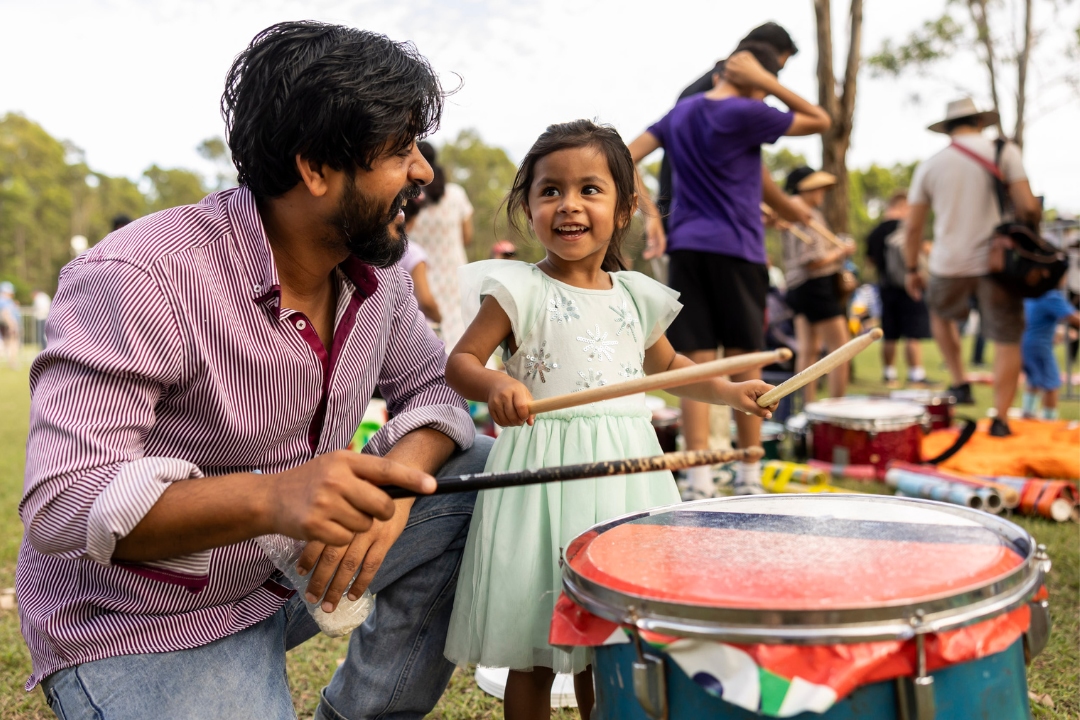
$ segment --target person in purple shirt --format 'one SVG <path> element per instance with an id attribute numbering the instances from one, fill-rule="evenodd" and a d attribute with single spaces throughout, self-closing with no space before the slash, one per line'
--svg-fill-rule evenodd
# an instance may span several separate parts
<path id="1" fill-rule="evenodd" d="M 669 285 L 679 291 L 684 310 L 668 330 L 674 348 L 698 363 L 714 360 L 719 346 L 723 346 L 725 357 L 763 349 L 768 281 L 761 210 L 762 194 L 761 145 L 788 136 L 821 133 L 831 125 L 828 113 L 781 85 L 776 76 L 780 66 L 773 46 L 748 41 L 715 72 L 712 90 L 683 99 L 665 116 L 629 145 L 635 163 L 662 147 L 672 163 L 674 192 L 665 247 L 670 257 Z M 682 401 L 683 425 L 688 451 L 708 448 L 708 407 L 698 402 Z M 760 492 L 760 463 L 743 463 L 737 469 L 736 489 L 740 492 Z M 761 418 L 737 415 L 738 442 L 744 447 L 760 443 Z M 709 467 L 690 469 L 691 489 L 700 497 L 713 494 Z M 785 112 L 769 106 L 763 100 L 772 94 L 791 108 Z M 760 371 L 752 371 L 732 377 L 737 381 L 756 379 Z M 646 210 L 656 216 L 643 185 L 640 190 Z"/>
<path id="2" fill-rule="evenodd" d="M 477 437 L 463 399 L 445 384 L 445 351 L 419 312 L 405 271 L 396 264 L 406 248 L 402 205 L 433 177 L 415 142 L 438 126 L 444 98 L 436 73 L 412 45 L 360 30 L 309 21 L 275 24 L 255 37 L 230 68 L 221 105 L 240 186 L 137 220 L 104 239 L 64 268 L 48 322 L 49 343 L 31 370 L 31 411 L 24 494 L 19 509 L 25 530 L 16 573 L 21 625 L 34 665 L 27 689 L 39 685 L 59 718 L 295 718 L 284 653 L 319 632 L 303 597 L 332 613 L 345 593 L 354 599 L 368 589 L 377 596 L 375 610 L 350 638 L 348 652 L 321 695 L 315 718 L 424 717 L 436 704 L 454 669 L 442 654 L 457 574 L 475 497 L 468 494 L 393 500 L 378 486 L 392 484 L 431 494 L 438 476 L 482 471 L 490 442 Z M 308 542 L 297 568 L 309 581 L 294 588 L 253 540 L 274 533 Z M 359 453 L 346 450 L 376 386 L 386 400 L 390 419 Z"/>

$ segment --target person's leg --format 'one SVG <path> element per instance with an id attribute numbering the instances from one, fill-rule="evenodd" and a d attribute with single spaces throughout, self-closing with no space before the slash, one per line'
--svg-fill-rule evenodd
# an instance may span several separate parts
<path id="1" fill-rule="evenodd" d="M 458 569 L 475 499 L 474 492 L 417 498 L 405 530 L 388 553 L 369 590 L 377 596 L 373 614 L 351 635 L 348 654 L 323 692 L 316 720 L 360 720 L 366 718 L 422 718 L 434 707 L 450 679 L 454 666 L 442 656 L 449 622 Z M 451 458 L 439 471 L 437 478 L 482 471 L 493 439 L 478 435 L 472 448 Z"/>
<path id="2" fill-rule="evenodd" d="M 898 381 L 898 373 L 896 367 L 896 358 L 898 341 L 894 340 L 884 340 L 882 349 L 883 375 L 886 382 L 891 383 Z"/>
<path id="3" fill-rule="evenodd" d="M 849 340 L 847 325 L 843 316 L 837 316 L 817 324 L 816 334 L 820 334 L 823 338 L 828 352 L 833 352 Z M 828 385 L 830 396 L 835 398 L 842 397 L 846 394 L 849 374 L 849 363 L 843 363 L 828 374 Z"/>
<path id="4" fill-rule="evenodd" d="M 1055 420 L 1059 417 L 1057 409 L 1058 405 L 1057 397 L 1058 393 L 1058 389 L 1048 389 L 1043 393 L 1042 402 L 1042 418 L 1048 420 Z"/>
<path id="5" fill-rule="evenodd" d="M 922 347 L 920 341 L 916 338 L 908 338 L 905 343 L 905 351 L 907 366 L 908 380 L 911 382 L 921 383 L 926 382 L 926 373 L 922 363 Z"/>
<path id="6" fill-rule="evenodd" d="M 815 362 L 819 353 L 820 341 L 814 324 L 809 321 L 805 315 L 800 315 L 795 318 L 795 327 L 798 344 L 798 351 L 796 361 L 796 373 L 801 372 Z M 808 404 L 816 399 L 816 382 L 807 385 L 802 389 L 804 401 Z"/>
<path id="7" fill-rule="evenodd" d="M 504 717 L 508 720 L 549 720 L 551 713 L 550 697 L 555 675 L 552 669 L 537 666 L 531 671 L 509 671 L 504 698 Z"/>
<path id="8" fill-rule="evenodd" d="M 970 311 L 971 295 L 975 293 L 979 283 L 979 278 L 971 277 L 950 278 L 931 276 L 926 295 L 931 319 L 931 333 L 940 350 L 950 375 L 951 382 L 950 389 L 955 391 L 960 402 L 970 401 L 970 389 L 966 384 L 962 353 L 962 348 L 958 324 L 964 321 Z"/>
<path id="9" fill-rule="evenodd" d="M 1022 363 L 1021 342 L 1025 325 L 1023 299 L 1013 295 L 999 284 L 988 277 L 981 277 L 977 289 L 982 319 L 982 330 L 987 339 L 994 342 L 993 383 L 996 415 L 990 433 L 997 436 L 1009 435 L 1008 410 L 1015 399 Z"/>
<path id="10" fill-rule="evenodd" d="M 591 715 L 591 711 L 595 703 L 595 695 L 594 680 L 591 666 L 586 668 L 583 672 L 579 673 L 574 676 L 575 695 L 581 720 L 590 720 Z"/>
<path id="11" fill-rule="evenodd" d="M 710 405 L 681 397 L 680 401 L 682 428 L 686 450 L 709 450 L 710 420 Z M 694 497 L 703 498 L 715 496 L 715 489 L 711 466 L 706 465 L 689 468 L 684 473 Z M 716 351 L 701 350 L 685 353 L 694 363 L 708 362 L 716 359 Z"/>
<path id="12" fill-rule="evenodd" d="M 293 720 L 295 716 L 286 674 L 284 639 L 288 613 L 284 607 L 269 618 L 242 631 L 204 646 L 180 651 L 111 657 L 58 671 L 42 681 L 42 689 L 53 712 L 64 720 L 143 720 L 147 718 L 167 718 L 174 720 L 221 718 L 260 720 Z M 299 612 L 306 613 L 300 604 Z"/>
<path id="13" fill-rule="evenodd" d="M 951 384 L 954 388 L 965 384 L 965 375 L 962 357 L 962 347 L 958 328 L 956 323 L 931 313 L 931 326 L 933 337 L 940 350 L 950 376 Z"/>

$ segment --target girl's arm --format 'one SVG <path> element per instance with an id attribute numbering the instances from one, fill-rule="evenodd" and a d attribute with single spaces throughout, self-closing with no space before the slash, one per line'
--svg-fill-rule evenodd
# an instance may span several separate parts
<path id="1" fill-rule="evenodd" d="M 420 310 L 429 320 L 437 324 L 441 322 L 441 314 L 437 302 L 431 292 L 426 273 L 426 263 L 421 262 L 416 265 L 410 273 L 413 281 L 414 291 Z"/>
<path id="2" fill-rule="evenodd" d="M 690 399 L 713 404 L 728 405 L 735 409 L 769 419 L 778 404 L 763 408 L 757 405 L 757 398 L 774 387 L 760 380 L 754 380 L 736 383 L 722 378 L 716 378 L 696 383 L 669 389 L 672 394 Z M 670 370 L 692 367 L 696 364 L 688 358 L 675 352 L 667 338 L 663 337 L 645 351 L 644 372 L 649 375 Z"/>
<path id="3" fill-rule="evenodd" d="M 505 340 L 512 343 L 512 326 L 507 314 L 493 297 L 488 296 L 484 300 L 478 313 L 450 354 L 445 371 L 447 383 L 458 393 L 470 400 L 487 402 L 490 415 L 497 424 L 504 427 L 517 426 L 524 423 L 533 424 L 534 416 L 528 415 L 528 405 L 532 398 L 531 394 L 523 384 L 505 373 L 488 369 L 485 364 L 497 347 Z"/>

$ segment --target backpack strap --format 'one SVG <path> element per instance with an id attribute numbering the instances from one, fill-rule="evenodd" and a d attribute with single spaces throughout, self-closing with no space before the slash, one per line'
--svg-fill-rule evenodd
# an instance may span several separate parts
<path id="1" fill-rule="evenodd" d="M 1000 137 L 994 141 L 995 147 L 995 160 L 991 162 L 979 154 L 953 140 L 949 146 L 959 151 L 977 163 L 989 172 L 993 178 L 995 194 L 1002 219 L 1006 217 L 1006 211 L 1008 195 L 1003 173 L 1000 168 L 1000 161 L 1006 141 Z"/>

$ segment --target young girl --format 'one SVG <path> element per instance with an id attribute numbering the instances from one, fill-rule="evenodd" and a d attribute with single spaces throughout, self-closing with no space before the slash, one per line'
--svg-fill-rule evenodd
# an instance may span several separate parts
<path id="1" fill-rule="evenodd" d="M 809 244 L 789 229 L 781 233 L 788 304 L 796 314 L 795 325 L 798 347 L 795 369 L 801 371 L 817 360 L 823 341 L 829 353 L 849 341 L 846 308 L 837 286 L 837 276 L 843 269 L 844 261 L 854 253 L 856 247 L 850 242 L 840 249 L 809 225 L 797 225 L 800 235 L 813 241 Z M 827 190 L 836 184 L 836 178 L 832 174 L 802 166 L 790 172 L 784 187 L 789 195 L 797 196 L 809 207 L 815 220 L 824 225 L 824 218 L 820 210 L 824 203 Z M 828 374 L 830 397 L 845 396 L 848 379 L 848 364 L 843 364 Z M 816 383 L 812 383 L 803 389 L 805 402 L 816 400 Z"/>
<path id="2" fill-rule="evenodd" d="M 490 454 L 486 470 L 500 471 L 661 454 L 642 394 L 530 417 L 528 401 L 693 365 L 673 351 L 663 332 L 681 308 L 672 291 L 643 275 L 625 271 L 620 251 L 636 206 L 634 165 L 628 150 L 615 130 L 583 120 L 550 126 L 524 158 L 507 201 L 509 221 L 516 226 L 522 212 L 547 254 L 537 265 L 497 259 L 465 266 L 463 291 L 483 300 L 477 315 L 447 360 L 447 382 L 467 398 L 487 402 L 494 421 L 505 428 Z M 593 524 L 626 513 L 680 501 L 671 473 L 663 472 L 485 491 L 478 497 L 463 558 L 445 655 L 459 666 L 469 663 L 510 668 L 504 701 L 507 720 L 549 717 L 549 694 L 555 673 L 573 673 L 581 716 L 587 719 L 593 703 L 592 680 L 582 648 L 568 654 L 547 644 L 549 625 L 561 585 L 560 548 Z M 769 417 L 755 402 L 770 386 L 760 381 L 737 384 L 718 379 L 673 389 L 675 393 Z M 485 369 L 486 359 L 501 345 L 507 373 Z"/>

